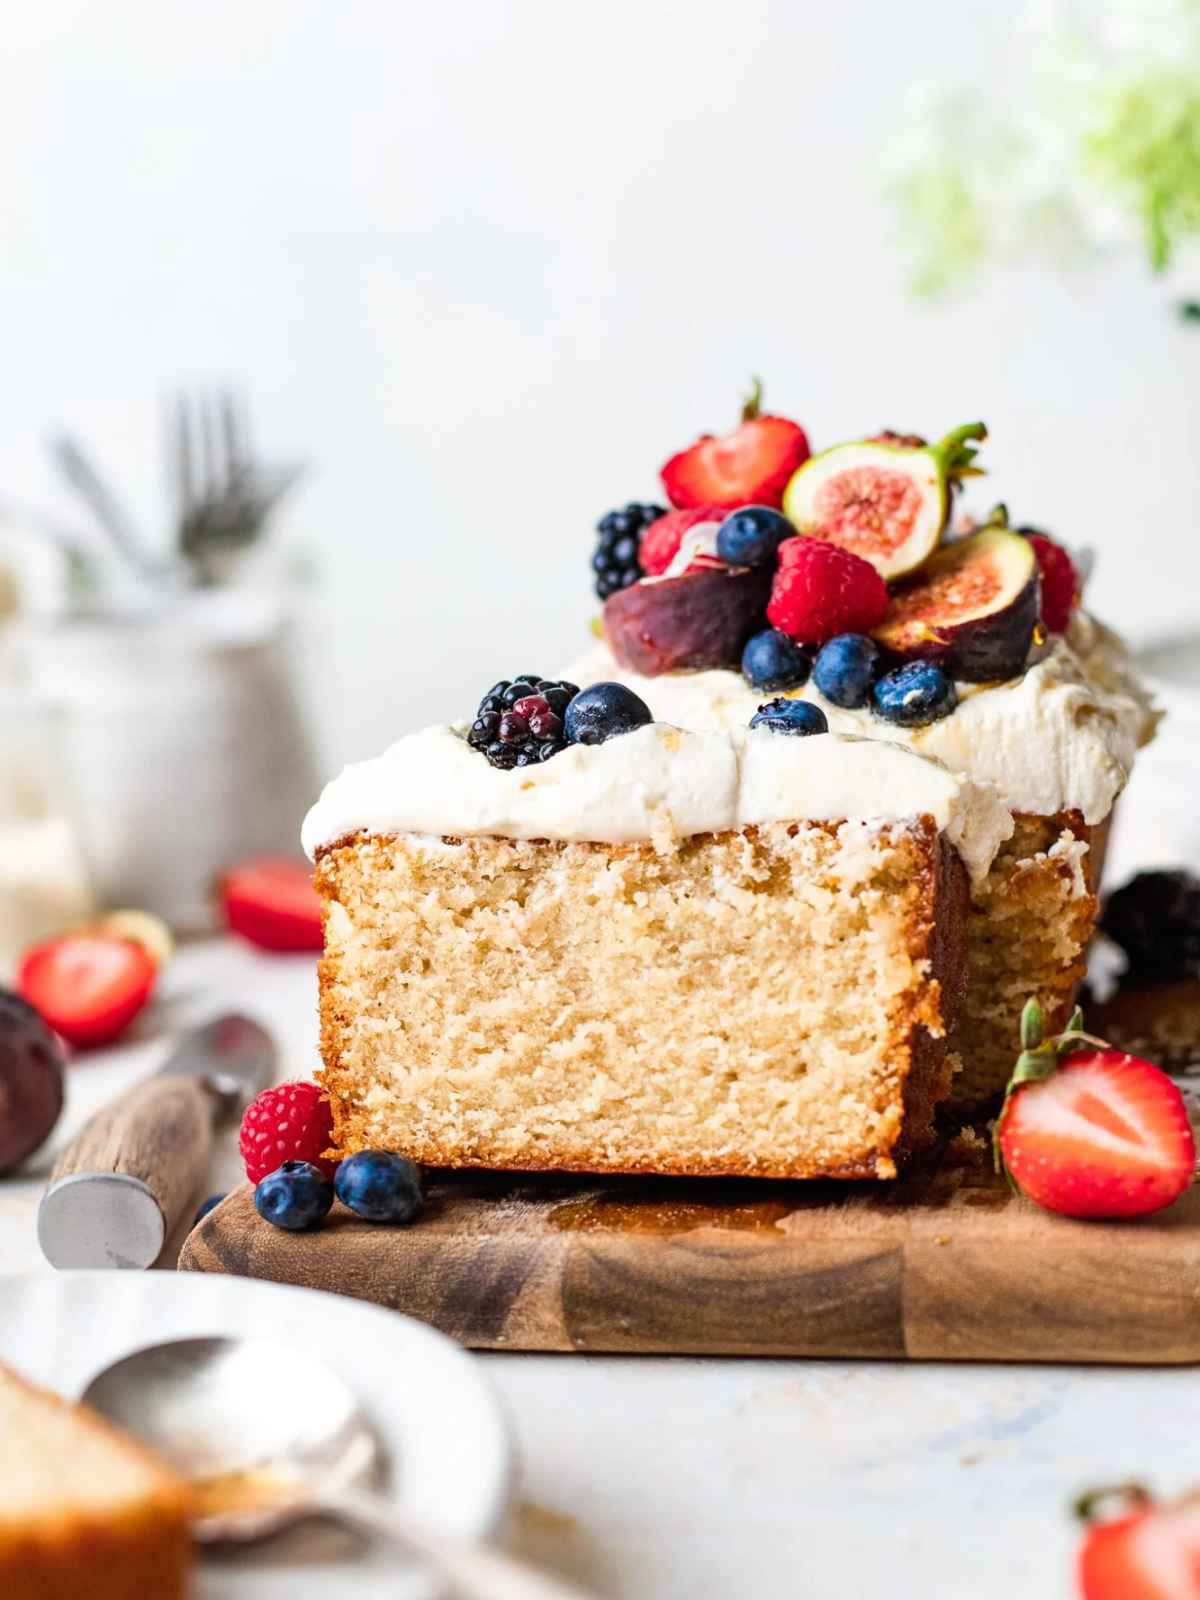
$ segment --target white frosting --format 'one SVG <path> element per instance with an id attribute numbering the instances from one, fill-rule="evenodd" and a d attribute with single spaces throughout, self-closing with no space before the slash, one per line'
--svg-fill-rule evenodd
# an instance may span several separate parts
<path id="1" fill-rule="evenodd" d="M 351 766 L 327 786 L 304 822 L 302 841 L 310 858 L 323 845 L 359 831 L 422 836 L 477 836 L 609 842 L 671 839 L 779 821 L 853 819 L 872 822 L 929 815 L 955 846 L 977 882 L 1012 829 L 1011 817 L 990 792 L 894 745 L 832 735 L 797 738 L 744 728 L 690 732 L 657 722 L 599 746 L 572 746 L 542 764 L 506 771 L 495 769 L 467 745 L 461 729 L 438 725 L 402 739 L 378 758 Z"/>
<path id="2" fill-rule="evenodd" d="M 880 720 L 867 709 L 848 711 L 830 704 L 811 683 L 794 693 L 821 706 L 833 731 L 902 745 L 936 759 L 976 783 L 993 785 L 1011 809 L 1040 815 L 1076 808 L 1091 825 L 1104 819 L 1128 778 L 1137 749 L 1152 737 L 1157 718 L 1119 639 L 1085 613 L 1077 612 L 1066 636 L 1055 640 L 1045 657 L 1018 679 L 995 685 L 959 685 L 960 704 L 950 716 L 922 728 L 904 729 Z M 767 693 L 749 687 L 739 674 L 725 669 L 647 678 L 618 667 L 606 645 L 598 645 L 564 674 L 581 685 L 612 678 L 637 690 L 656 716 L 692 730 L 745 726 Z"/>

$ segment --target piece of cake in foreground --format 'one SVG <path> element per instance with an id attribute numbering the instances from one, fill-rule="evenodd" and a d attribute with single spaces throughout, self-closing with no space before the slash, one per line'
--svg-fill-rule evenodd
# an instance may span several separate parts
<path id="1" fill-rule="evenodd" d="M 995 799 L 932 762 L 888 744 L 831 736 L 797 739 L 740 730 L 694 734 L 656 723 L 598 746 L 571 746 L 540 766 L 495 771 L 453 728 L 428 728 L 331 783 L 304 825 L 326 914 L 326 952 L 320 967 L 323 1083 L 332 1101 L 337 1148 L 391 1147 L 429 1165 L 596 1172 L 883 1178 L 929 1133 L 933 1107 L 949 1089 L 944 1037 L 960 999 L 967 868 L 978 879 L 1012 825 Z"/>
<path id="2" fill-rule="evenodd" d="M 192 1549 L 189 1531 L 191 1500 L 189 1486 L 147 1452 L 92 1413 L 28 1383 L 0 1363 L 0 1593 L 10 1600 L 180 1600 L 186 1590 Z"/>

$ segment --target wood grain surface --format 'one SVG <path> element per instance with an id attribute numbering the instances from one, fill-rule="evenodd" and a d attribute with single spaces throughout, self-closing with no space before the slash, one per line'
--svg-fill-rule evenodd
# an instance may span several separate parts
<path id="1" fill-rule="evenodd" d="M 210 1094 L 198 1078 L 181 1074 L 157 1075 L 129 1090 L 91 1119 L 82 1131 L 58 1156 L 49 1183 L 79 1173 L 118 1173 L 139 1179 L 147 1185 L 162 1210 L 167 1234 L 195 1196 L 207 1170 L 213 1138 L 213 1108 Z"/>
<path id="2" fill-rule="evenodd" d="M 237 1273 L 349 1294 L 409 1313 L 476 1349 L 1187 1364 L 1200 1359 L 1200 1190 L 1194 1189 L 1167 1213 L 1134 1223 L 1090 1224 L 1054 1217 L 1015 1196 L 992 1174 L 982 1151 L 957 1145 L 930 1159 L 897 1184 L 821 1184 L 677 1180 L 533 1178 L 499 1174 L 430 1174 L 428 1209 L 409 1229 L 372 1226 L 336 1205 L 323 1229 L 303 1236 L 276 1231 L 256 1216 L 249 1187 L 234 1192 L 190 1234 L 179 1261 L 183 1270 Z"/>

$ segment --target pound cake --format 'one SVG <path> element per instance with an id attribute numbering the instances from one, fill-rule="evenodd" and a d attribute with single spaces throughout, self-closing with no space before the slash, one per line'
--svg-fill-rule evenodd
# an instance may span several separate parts
<path id="1" fill-rule="evenodd" d="M 91 1412 L 30 1384 L 0 1363 L 0 1595 L 15 1600 L 182 1600 L 191 1563 L 190 1492 L 187 1484 L 140 1447 Z"/>
<path id="2" fill-rule="evenodd" d="M 566 1171 L 849 1178 L 892 1177 L 906 1152 L 929 1137 L 933 1109 L 950 1088 L 945 1042 L 961 1004 L 968 881 L 982 882 L 1013 824 L 994 797 L 936 763 L 891 745 L 824 733 L 820 713 L 767 706 L 752 728 L 692 732 L 653 722 L 638 698 L 614 683 L 584 689 L 534 678 L 496 685 L 472 727 L 430 727 L 332 781 L 303 829 L 325 912 L 326 948 L 320 967 L 322 1082 L 331 1102 L 337 1152 L 388 1147 L 429 1165 Z"/>
<path id="3" fill-rule="evenodd" d="M 973 892 L 966 927 L 967 994 L 962 1022 L 951 1029 L 950 1050 L 958 1065 L 952 1097 L 971 1108 L 1001 1093 L 1012 1069 L 1016 1018 L 1029 997 L 1038 997 L 1053 1029 L 1064 1025 L 1081 981 L 1098 910 L 1097 892 L 1113 805 L 1129 777 L 1137 750 L 1152 737 L 1157 718 L 1119 640 L 1080 608 L 1083 564 L 1041 530 L 1011 527 L 1003 505 L 979 523 L 950 528 L 952 502 L 961 482 L 981 472 L 974 455 L 987 430 L 973 423 L 930 445 L 920 436 L 887 432 L 811 455 L 804 431 L 787 419 L 757 415 L 757 395 L 739 427 L 722 438 L 705 438 L 668 459 L 661 476 L 670 507 L 635 502 L 600 519 L 592 565 L 596 596 L 604 603 L 601 640 L 567 670 L 578 682 L 613 678 L 634 690 L 659 718 L 695 730 L 741 727 L 769 691 L 819 707 L 833 731 L 888 741 L 938 759 L 976 784 L 990 786 L 1013 816 L 1012 833 Z"/>

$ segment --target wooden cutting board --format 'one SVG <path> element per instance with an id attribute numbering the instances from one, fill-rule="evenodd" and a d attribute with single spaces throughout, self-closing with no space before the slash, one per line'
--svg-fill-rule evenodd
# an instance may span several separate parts
<path id="1" fill-rule="evenodd" d="M 337 1205 L 322 1230 L 301 1236 L 275 1230 L 257 1217 L 248 1186 L 229 1195 L 187 1238 L 179 1263 L 183 1270 L 235 1273 L 349 1294 L 409 1313 L 476 1349 L 1182 1364 L 1200 1359 L 1200 1188 L 1159 1217 L 1130 1223 L 1088 1224 L 1054 1217 L 1013 1196 L 981 1155 L 958 1144 L 930 1159 L 897 1184 L 819 1184 L 628 1179 L 603 1181 L 490 1174 L 431 1174 L 427 1209 L 417 1224 L 405 1229 L 365 1224 Z"/>

